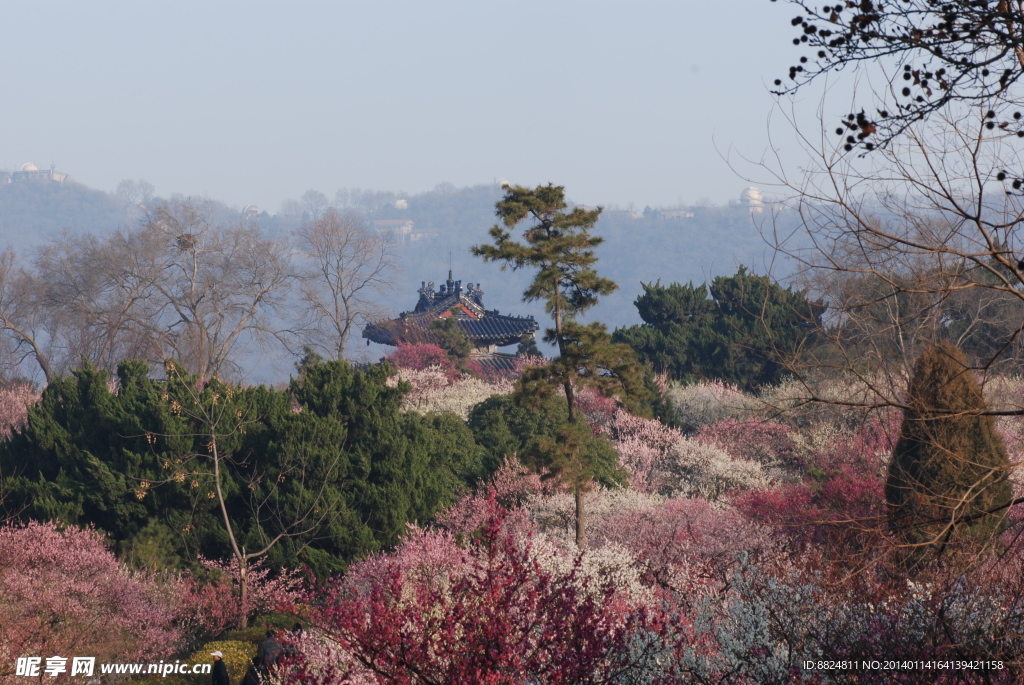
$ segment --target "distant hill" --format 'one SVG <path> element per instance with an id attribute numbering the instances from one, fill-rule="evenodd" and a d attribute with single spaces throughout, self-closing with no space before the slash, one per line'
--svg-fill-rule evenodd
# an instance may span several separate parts
<path id="1" fill-rule="evenodd" d="M 35 247 L 66 229 L 73 232 L 91 232 L 102 233 L 123 225 L 130 220 L 130 204 L 112 195 L 71 181 L 60 183 L 43 180 L 19 180 L 14 182 L 0 183 L 0 248 L 9 245 L 21 250 Z"/>

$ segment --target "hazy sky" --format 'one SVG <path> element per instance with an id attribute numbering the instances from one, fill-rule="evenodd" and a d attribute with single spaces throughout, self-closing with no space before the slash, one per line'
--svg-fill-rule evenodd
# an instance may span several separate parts
<path id="1" fill-rule="evenodd" d="M 579 202 L 665 205 L 707 198 L 719 203 L 736 198 L 747 183 L 730 170 L 715 147 L 760 157 L 767 145 L 766 122 L 774 101 L 767 88 L 800 54 L 791 44 L 793 8 L 767 0 L 630 2 L 491 1 L 376 2 L 89 2 L 6 3 L 0 4 L 0 94 L 0 168 L 14 168 L 28 161 L 61 169 L 87 185 L 111 191 L 122 178 L 144 178 L 161 193 L 206 194 L 239 206 L 252 202 L 275 212 L 283 200 L 313 188 L 332 196 L 341 186 L 422 192 L 444 181 L 467 186 L 503 177 L 526 185 L 554 180 Z"/>

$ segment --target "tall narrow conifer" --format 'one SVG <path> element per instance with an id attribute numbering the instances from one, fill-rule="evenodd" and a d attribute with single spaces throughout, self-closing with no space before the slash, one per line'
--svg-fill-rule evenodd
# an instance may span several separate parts
<path id="1" fill-rule="evenodd" d="M 1007 505 L 1013 496 L 1008 476 L 1011 467 L 1003 440 L 997 432 L 980 387 L 960 350 L 949 344 L 927 348 L 918 359 L 909 385 L 900 438 L 894 450 L 885 489 L 892 530 L 911 550 L 908 556 L 910 568 L 917 568 L 934 553 L 941 553 L 951 547 L 972 549 L 991 543 L 1004 526 Z"/>

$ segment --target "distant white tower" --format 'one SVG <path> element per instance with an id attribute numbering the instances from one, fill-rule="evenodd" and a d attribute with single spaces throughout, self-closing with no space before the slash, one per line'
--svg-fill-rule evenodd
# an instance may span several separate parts
<path id="1" fill-rule="evenodd" d="M 762 193 L 757 187 L 748 187 L 740 194 L 740 204 L 754 213 L 760 213 L 764 211 L 765 205 Z"/>
<path id="2" fill-rule="evenodd" d="M 400 199 L 395 202 L 395 208 L 402 210 L 408 209 L 408 202 L 404 199 Z"/>
<path id="3" fill-rule="evenodd" d="M 504 178 L 501 178 L 497 180 L 497 185 L 502 188 L 510 188 L 511 184 L 508 180 Z"/>
<path id="4" fill-rule="evenodd" d="M 51 165 L 50 170 L 40 170 L 33 162 L 29 162 L 22 165 L 18 171 L 12 172 L 10 178 L 11 182 L 17 182 L 23 180 L 53 181 L 58 183 L 62 183 L 68 179 L 68 174 L 56 170 L 55 165 Z"/>

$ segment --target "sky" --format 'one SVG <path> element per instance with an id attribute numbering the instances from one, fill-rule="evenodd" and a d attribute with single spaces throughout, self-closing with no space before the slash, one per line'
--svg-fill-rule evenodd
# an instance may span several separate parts
<path id="1" fill-rule="evenodd" d="M 446 181 L 462 187 L 505 178 L 525 186 L 555 181 L 577 202 L 639 208 L 734 200 L 758 173 L 740 157 L 759 159 L 768 149 L 767 122 L 775 101 L 768 88 L 801 53 L 791 44 L 793 7 L 770 0 L 630 2 L 523 0 L 324 2 L 8 2 L 0 5 L 0 94 L 0 168 L 13 169 L 30 160 L 42 168 L 52 164 L 87 186 L 112 191 L 122 178 L 149 180 L 160 194 L 206 195 L 239 207 L 252 202 L 274 213 L 283 201 L 314 188 L 332 197 L 339 187 L 422 192 Z"/>

